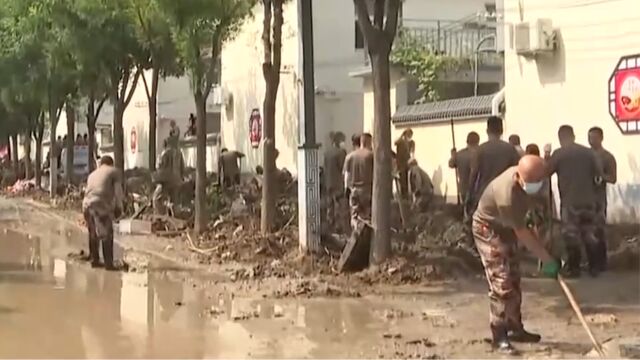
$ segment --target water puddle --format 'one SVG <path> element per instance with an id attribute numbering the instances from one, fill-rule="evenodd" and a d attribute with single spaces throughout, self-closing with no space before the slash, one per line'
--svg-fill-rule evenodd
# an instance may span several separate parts
<path id="1" fill-rule="evenodd" d="M 331 358 L 426 357 L 447 356 L 483 358 L 494 357 L 482 339 L 488 335 L 486 286 L 483 281 L 456 288 L 426 290 L 408 295 L 391 294 L 385 297 L 367 297 L 359 299 L 275 299 L 235 297 L 230 283 L 218 282 L 153 259 L 146 272 L 116 273 L 93 269 L 86 265 L 67 261 L 67 253 L 83 245 L 84 236 L 67 225 L 43 222 L 43 226 L 28 230 L 32 236 L 15 230 L 25 227 L 23 222 L 14 220 L 0 222 L 0 358 Z M 524 315 L 529 326 L 554 340 L 540 347 L 524 348 L 535 356 L 577 355 L 590 345 L 558 289 L 549 282 L 539 284 L 534 281 L 523 285 L 527 290 L 536 287 L 536 294 L 526 293 Z M 605 288 L 583 300 L 589 314 L 605 309 L 618 319 L 614 324 L 594 324 L 599 335 L 639 335 L 640 319 L 629 315 L 638 311 L 637 287 L 622 286 L 613 276 L 602 284 Z"/>

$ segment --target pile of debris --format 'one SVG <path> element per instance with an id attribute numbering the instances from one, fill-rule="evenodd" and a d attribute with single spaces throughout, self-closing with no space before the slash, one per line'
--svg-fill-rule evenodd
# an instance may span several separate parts
<path id="1" fill-rule="evenodd" d="M 12 185 L 7 188 L 6 192 L 11 195 L 19 195 L 33 191 L 36 187 L 34 179 L 29 180 L 19 179 Z"/>

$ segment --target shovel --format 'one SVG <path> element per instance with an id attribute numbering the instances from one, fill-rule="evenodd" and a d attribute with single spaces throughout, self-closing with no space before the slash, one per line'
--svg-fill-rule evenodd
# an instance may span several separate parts
<path id="1" fill-rule="evenodd" d="M 558 275 L 557 279 L 568 300 L 581 323 L 583 327 L 587 333 L 596 351 L 600 356 L 601 358 L 605 358 L 605 354 L 601 344 L 597 341 L 595 337 L 585 319 L 580 308 L 571 291 L 568 286 L 560 275 Z"/>

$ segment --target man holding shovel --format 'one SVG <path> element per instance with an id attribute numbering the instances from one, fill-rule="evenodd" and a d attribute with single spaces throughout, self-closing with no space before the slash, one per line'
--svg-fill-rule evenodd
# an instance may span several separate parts
<path id="1" fill-rule="evenodd" d="M 492 335 L 492 344 L 498 351 L 510 354 L 517 353 L 510 342 L 539 342 L 542 336 L 527 332 L 524 328 L 521 315 L 521 296 L 519 263 L 517 255 L 519 241 L 543 262 L 542 272 L 545 276 L 556 278 L 561 265 L 548 253 L 539 237 L 527 225 L 527 212 L 540 206 L 549 207 L 547 193 L 543 188 L 545 173 L 545 164 L 542 158 L 531 155 L 524 155 L 516 166 L 509 168 L 488 184 L 480 199 L 477 209 L 473 215 L 472 229 L 475 242 L 483 263 L 490 290 L 490 324 Z"/>
<path id="2" fill-rule="evenodd" d="M 109 156 L 103 156 L 100 160 L 100 166 L 89 175 L 82 205 L 84 218 L 89 232 L 89 255 L 92 267 L 98 267 L 101 265 L 99 260 L 99 244 L 102 243 L 102 247 L 104 260 L 104 267 L 108 270 L 115 270 L 113 255 L 113 222 L 115 218 L 119 217 L 122 211 L 124 197 L 122 187 L 121 174 L 114 166 L 113 159 Z"/>

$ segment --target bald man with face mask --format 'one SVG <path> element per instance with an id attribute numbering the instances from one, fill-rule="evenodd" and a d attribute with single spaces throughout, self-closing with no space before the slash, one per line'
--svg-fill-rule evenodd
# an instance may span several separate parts
<path id="1" fill-rule="evenodd" d="M 521 296 L 519 263 L 517 255 L 518 241 L 522 244 L 543 262 L 542 273 L 549 277 L 557 277 L 560 265 L 546 250 L 541 240 L 527 225 L 527 215 L 531 210 L 542 207 L 548 211 L 549 203 L 544 187 L 545 165 L 542 158 L 531 155 L 525 155 L 520 160 L 517 166 L 511 167 L 489 183 L 481 197 L 477 209 L 473 215 L 473 224 L 472 229 L 475 243 L 483 263 L 490 290 L 490 323 L 494 349 L 511 355 L 517 353 L 510 341 L 536 343 L 542 339 L 540 335 L 527 332 L 524 328 L 521 315 Z"/>

